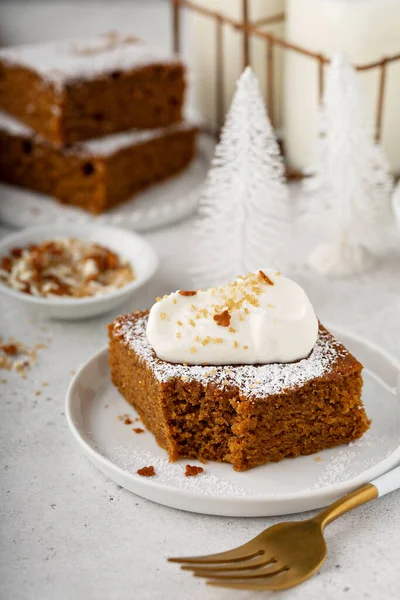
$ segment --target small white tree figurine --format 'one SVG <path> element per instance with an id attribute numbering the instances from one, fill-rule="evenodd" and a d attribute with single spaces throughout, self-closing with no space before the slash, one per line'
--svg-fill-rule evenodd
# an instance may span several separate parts
<path id="1" fill-rule="evenodd" d="M 321 273 L 335 275 L 350 275 L 367 269 L 374 264 L 376 258 L 384 247 L 388 231 L 393 220 L 391 209 L 391 196 L 393 185 L 388 163 L 381 149 L 374 141 L 372 125 L 365 115 L 358 78 L 346 55 L 341 53 L 334 56 L 329 70 L 319 125 L 319 139 L 315 161 L 308 171 L 310 178 L 305 180 L 306 202 L 303 208 L 306 218 L 318 225 L 327 242 L 316 248 L 309 258 L 309 265 Z"/>
<path id="2" fill-rule="evenodd" d="M 289 224 L 288 192 L 284 180 L 284 167 L 272 127 L 268 119 L 256 76 L 248 67 L 238 80 L 237 87 L 206 182 L 201 195 L 199 206 L 200 218 L 196 227 L 197 249 L 193 271 L 194 284 L 199 287 L 221 285 L 232 281 L 239 275 L 264 267 L 280 268 L 284 267 L 282 250 L 287 242 L 287 232 Z"/>

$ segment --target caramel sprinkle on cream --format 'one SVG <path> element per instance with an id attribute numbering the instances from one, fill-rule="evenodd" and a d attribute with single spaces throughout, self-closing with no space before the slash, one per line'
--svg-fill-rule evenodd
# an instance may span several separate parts
<path id="1" fill-rule="evenodd" d="M 259 270 L 259 273 L 261 277 L 264 281 L 270 285 L 274 285 L 274 282 L 261 270 Z"/>
<path id="2" fill-rule="evenodd" d="M 219 314 L 214 314 L 213 319 L 217 324 L 218 326 L 229 327 L 231 319 L 231 316 L 227 309 L 223 311 L 223 312 Z"/>
<path id="3" fill-rule="evenodd" d="M 197 292 L 195 291 L 186 290 L 182 290 L 178 292 L 180 293 L 179 294 L 183 296 L 193 296 L 197 294 Z"/>

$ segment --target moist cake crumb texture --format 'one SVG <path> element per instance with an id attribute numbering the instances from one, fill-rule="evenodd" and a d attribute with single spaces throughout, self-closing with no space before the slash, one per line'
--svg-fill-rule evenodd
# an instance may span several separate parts
<path id="1" fill-rule="evenodd" d="M 111 379 L 126 400 L 135 407 L 147 429 L 152 432 L 160 446 L 166 449 L 172 461 L 182 458 L 230 462 L 235 470 L 240 471 L 283 458 L 310 454 L 359 439 L 370 425 L 361 400 L 362 380 L 362 365 L 320 324 L 317 342 L 308 357 L 296 363 L 257 365 L 211 366 L 172 364 L 158 359 L 146 337 L 148 310 L 117 318 L 109 327 Z"/>

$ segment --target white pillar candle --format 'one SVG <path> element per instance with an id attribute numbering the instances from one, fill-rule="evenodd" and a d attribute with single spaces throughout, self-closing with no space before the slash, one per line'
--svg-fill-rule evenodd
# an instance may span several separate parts
<path id="1" fill-rule="evenodd" d="M 188 30 L 189 61 L 192 68 L 195 106 L 208 127 L 215 129 L 217 122 L 216 97 L 216 72 L 217 62 L 216 23 L 215 19 L 201 15 L 192 10 L 187 10 Z M 224 114 L 229 107 L 235 88 L 236 82 L 243 70 L 243 33 L 237 31 L 229 25 L 224 25 L 223 32 Z M 267 71 L 267 65 L 266 56 L 267 50 L 265 41 L 251 36 L 249 45 L 250 55 L 250 62 L 259 79 L 261 89 L 266 101 Z M 238 21 L 242 22 L 242 0 L 195 0 L 196 4 L 204 8 L 211 10 Z M 284 11 L 285 0 L 249 0 L 249 20 L 253 22 L 257 20 L 273 16 Z M 275 126 L 279 125 L 281 116 L 281 93 L 282 53 L 279 47 L 274 46 L 274 122 Z M 283 36 L 284 21 L 266 26 L 261 25 L 259 29 Z"/>
<path id="2" fill-rule="evenodd" d="M 346 51 L 354 64 L 361 65 L 379 60 L 385 56 L 400 53 L 400 0 L 287 0 L 286 36 L 288 41 L 331 58 L 336 51 Z M 285 148 L 289 165 L 296 169 L 304 169 L 310 161 L 315 137 L 318 102 L 318 61 L 291 51 L 286 51 L 284 62 L 285 71 L 284 82 L 284 120 Z M 399 109 L 400 87 L 400 62 L 394 62 L 387 65 L 381 137 L 382 145 L 394 172 L 400 173 L 400 114 Z M 377 69 L 358 73 L 365 91 L 366 107 L 375 123 L 376 116 L 380 73 Z"/>

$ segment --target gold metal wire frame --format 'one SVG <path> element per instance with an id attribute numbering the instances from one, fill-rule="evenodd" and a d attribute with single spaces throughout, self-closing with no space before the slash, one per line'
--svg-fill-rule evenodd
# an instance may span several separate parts
<path id="1" fill-rule="evenodd" d="M 173 46 L 174 51 L 179 53 L 181 49 L 182 17 L 183 8 L 205 16 L 215 22 L 216 40 L 216 92 L 215 99 L 217 128 L 211 132 L 217 136 L 223 124 L 225 114 L 224 81 L 224 49 L 223 28 L 227 26 L 242 32 L 242 46 L 243 68 L 251 64 L 250 38 L 255 37 L 265 41 L 266 48 L 265 52 L 267 76 L 266 81 L 266 96 L 269 116 L 273 127 L 275 123 L 274 70 L 275 70 L 274 51 L 277 46 L 287 51 L 291 51 L 308 57 L 316 63 L 318 74 L 318 88 L 319 100 L 322 96 L 324 91 L 324 66 L 331 61 L 321 53 L 317 53 L 299 45 L 292 43 L 277 35 L 261 30 L 260 27 L 284 21 L 285 13 L 279 13 L 266 18 L 251 22 L 249 18 L 249 0 L 242 0 L 242 20 L 238 21 L 222 14 L 199 5 L 191 0 L 170 0 L 172 8 Z M 388 65 L 393 62 L 400 61 L 400 52 L 394 55 L 385 56 L 374 62 L 357 65 L 353 65 L 357 71 L 379 70 L 377 100 L 375 122 L 375 133 L 377 142 L 381 139 Z M 294 171 L 291 176 L 297 176 Z"/>

